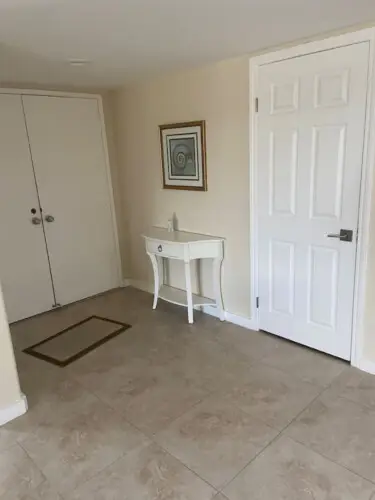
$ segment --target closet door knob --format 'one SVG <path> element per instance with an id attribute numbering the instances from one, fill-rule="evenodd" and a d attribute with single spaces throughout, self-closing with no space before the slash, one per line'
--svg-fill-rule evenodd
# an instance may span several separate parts
<path id="1" fill-rule="evenodd" d="M 35 225 L 40 225 L 42 221 L 41 220 L 40 218 L 35 216 L 36 217 L 32 217 L 31 220 L 32 224 Z"/>
<path id="2" fill-rule="evenodd" d="M 45 217 L 45 221 L 49 223 L 54 222 L 55 219 L 54 218 L 52 215 L 46 215 Z"/>

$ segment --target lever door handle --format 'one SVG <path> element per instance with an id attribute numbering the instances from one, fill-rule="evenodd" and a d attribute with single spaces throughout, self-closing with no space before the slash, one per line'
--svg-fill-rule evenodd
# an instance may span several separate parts
<path id="1" fill-rule="evenodd" d="M 336 238 L 341 240 L 339 241 L 350 242 L 353 240 L 353 230 L 342 229 L 341 228 L 340 233 L 328 233 L 326 236 L 329 238 Z"/>
<path id="2" fill-rule="evenodd" d="M 31 218 L 31 221 L 33 225 L 40 225 L 42 221 L 41 218 L 35 216 Z"/>

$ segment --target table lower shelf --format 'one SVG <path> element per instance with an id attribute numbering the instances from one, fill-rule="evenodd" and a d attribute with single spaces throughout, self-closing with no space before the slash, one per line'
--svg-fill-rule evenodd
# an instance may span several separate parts
<path id="1" fill-rule="evenodd" d="M 186 291 L 173 287 L 166 285 L 162 285 L 159 291 L 159 299 L 161 299 L 174 304 L 187 307 L 187 295 Z M 192 294 L 193 302 L 193 306 L 203 306 L 205 305 L 216 306 L 216 302 L 212 299 L 195 294 Z"/>

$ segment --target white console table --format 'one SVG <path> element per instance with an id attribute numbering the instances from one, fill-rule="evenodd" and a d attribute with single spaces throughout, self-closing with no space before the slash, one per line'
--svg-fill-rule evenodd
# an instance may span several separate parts
<path id="1" fill-rule="evenodd" d="M 146 233 L 142 235 L 145 239 L 147 253 L 150 257 L 154 273 L 154 296 L 153 309 L 155 309 L 159 298 L 188 308 L 188 322 L 193 324 L 193 307 L 209 305 L 218 307 L 220 320 L 224 321 L 224 314 L 221 289 L 221 269 L 223 257 L 223 238 L 215 237 L 182 231 L 175 231 L 171 232 L 163 228 L 153 227 Z M 213 259 L 214 292 L 215 300 L 192 293 L 190 261 L 205 258 Z M 160 272 L 158 261 L 160 261 L 164 271 L 164 258 L 182 260 L 185 264 L 186 291 L 164 284 L 164 272 Z"/>

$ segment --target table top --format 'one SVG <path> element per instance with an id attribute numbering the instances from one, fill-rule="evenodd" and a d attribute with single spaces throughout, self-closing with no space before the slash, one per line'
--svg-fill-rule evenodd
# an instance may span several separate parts
<path id="1" fill-rule="evenodd" d="M 212 241 L 223 241 L 224 238 L 195 233 L 184 231 L 177 231 L 169 232 L 166 228 L 156 227 L 152 227 L 143 234 L 142 235 L 144 238 L 153 240 L 170 242 L 182 244 L 197 242 Z"/>

